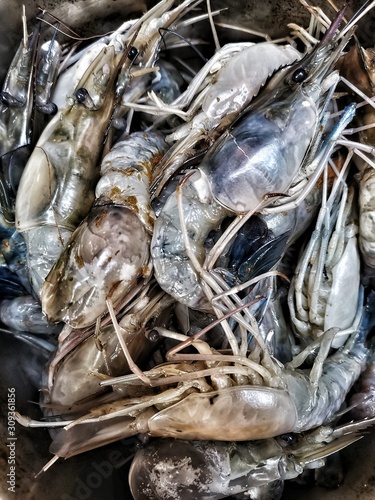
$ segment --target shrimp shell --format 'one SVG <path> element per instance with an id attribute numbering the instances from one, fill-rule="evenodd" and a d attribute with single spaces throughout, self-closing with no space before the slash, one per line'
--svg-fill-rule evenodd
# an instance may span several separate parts
<path id="1" fill-rule="evenodd" d="M 375 238 L 374 240 L 375 228 L 374 216 L 375 208 L 375 171 L 373 168 L 369 168 L 358 174 L 359 184 L 359 244 L 362 257 L 366 265 L 371 268 L 375 268 Z"/>
<path id="2" fill-rule="evenodd" d="M 82 328 L 92 324 L 107 311 L 106 300 L 110 299 L 115 305 L 122 299 L 141 276 L 146 276 L 149 272 L 149 257 L 150 235 L 153 228 L 153 214 L 150 204 L 148 189 L 153 164 L 160 158 L 165 145 L 164 139 L 158 134 L 135 133 L 127 139 L 117 144 L 103 159 L 101 170 L 102 176 L 96 188 L 97 199 L 92 210 L 72 235 L 67 245 L 48 275 L 41 290 L 42 307 L 47 317 L 54 321 L 64 321 L 74 328 Z"/>
<path id="3" fill-rule="evenodd" d="M 74 99 L 68 100 L 65 109 L 58 113 L 47 126 L 40 138 L 27 164 L 21 179 L 16 202 L 16 227 L 24 235 L 28 250 L 28 265 L 33 288 L 38 295 L 45 277 L 62 250 L 63 244 L 89 211 L 94 200 L 94 187 L 98 177 L 96 165 L 100 152 L 105 130 L 111 115 L 114 100 L 113 89 L 113 81 L 117 64 L 117 58 L 114 48 L 110 46 L 103 49 L 89 67 L 77 86 L 87 88 L 91 97 L 90 102 L 80 103 Z"/>

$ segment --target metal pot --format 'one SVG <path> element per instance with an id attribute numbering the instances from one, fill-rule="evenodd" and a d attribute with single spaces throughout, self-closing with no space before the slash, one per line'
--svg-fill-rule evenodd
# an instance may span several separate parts
<path id="1" fill-rule="evenodd" d="M 21 498 L 27 500 L 41 499 L 68 500 L 131 499 L 127 483 L 127 466 L 119 467 L 128 455 L 121 442 L 55 464 L 52 468 L 35 479 L 34 476 L 52 456 L 47 452 L 50 440 L 47 431 L 23 429 L 17 426 L 17 443 L 16 494 L 9 492 L 5 474 L 9 471 L 9 464 L 3 462 L 1 468 L 1 499 Z M 119 25 L 121 21 L 130 16 L 137 16 L 155 3 L 149 0 L 46 0 L 43 7 L 63 21 L 81 35 L 86 36 L 107 32 Z M 212 0 L 212 9 L 228 8 L 220 14 L 220 22 L 267 33 L 276 39 L 287 32 L 287 23 L 294 22 L 305 25 L 309 17 L 298 0 L 265 0 L 261 2 L 254 0 Z M 375 452 L 372 444 L 373 438 L 370 433 L 366 438 L 352 446 L 344 452 L 346 475 L 344 483 L 339 489 L 332 491 L 314 487 L 309 491 L 303 490 L 285 493 L 284 498 L 290 498 L 345 500 L 374 498 L 375 492 Z M 16 388 L 17 409 L 25 414 L 35 415 L 35 407 L 26 401 L 38 399 L 35 382 L 31 380 L 29 372 L 21 367 L 36 362 L 37 356 L 20 341 L 4 333 L 1 338 L 0 361 L 1 400 L 5 420 L 7 409 L 7 388 L 12 387 Z M 0 16 L 3 26 L 0 36 L 0 82 L 5 74 L 22 36 L 22 26 L 21 17 L 23 0 L 0 1 Z M 375 26 L 375 10 L 360 23 L 357 33 L 365 47 L 373 45 L 372 35 Z M 238 31 L 220 27 L 219 34 L 223 41 L 235 41 L 250 37 Z M 38 11 L 39 0 L 30 0 L 26 6 L 26 17 L 31 20 Z M 349 16 L 362 4 L 362 0 L 349 0 Z M 333 15 L 333 11 L 325 0 L 318 0 L 314 3 L 324 8 L 328 15 Z M 207 25 L 207 32 L 198 34 L 211 43 L 211 33 Z M 38 359 L 39 366 L 46 361 Z M 338 6 L 344 3 L 340 0 Z"/>

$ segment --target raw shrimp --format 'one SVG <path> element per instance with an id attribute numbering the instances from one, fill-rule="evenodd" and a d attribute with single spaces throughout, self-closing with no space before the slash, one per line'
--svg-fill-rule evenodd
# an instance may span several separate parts
<path id="1" fill-rule="evenodd" d="M 356 305 L 358 298 L 360 286 L 360 261 L 357 236 L 358 226 L 354 196 L 354 188 L 349 189 L 345 186 L 339 193 L 332 192 L 330 200 L 321 208 L 315 228 L 310 240 L 297 265 L 294 278 L 289 290 L 288 302 L 292 321 L 297 335 L 308 341 L 316 339 L 325 331 L 333 327 L 337 327 L 343 330 L 350 327 L 356 314 Z M 333 341 L 333 347 L 339 347 L 344 342 L 345 336 Z"/>
<path id="2" fill-rule="evenodd" d="M 218 366 L 207 369 L 201 360 L 194 363 L 165 364 L 145 373 L 153 386 L 166 385 L 170 387 L 161 393 L 128 398 L 94 408 L 78 420 L 45 423 L 34 422 L 18 415 L 19 422 L 27 426 L 65 427 L 66 431 L 58 434 L 50 450 L 58 456 L 71 456 L 82 451 L 83 441 L 85 450 L 97 446 L 97 438 L 104 439 L 104 428 L 114 440 L 113 432 L 119 439 L 139 432 L 154 436 L 198 440 L 220 439 L 224 441 L 243 441 L 255 439 L 265 439 L 289 432 L 302 432 L 321 425 L 331 420 L 339 410 L 348 392 L 361 373 L 368 357 L 369 350 L 364 344 L 372 319 L 368 312 L 373 303 L 369 304 L 363 314 L 363 305 L 360 299 L 352 334 L 343 347 L 327 358 L 327 352 L 338 329 L 328 330 L 321 346 L 321 350 L 309 375 L 300 370 L 280 366 L 279 362 L 271 362 L 267 368 L 246 358 L 210 354 L 211 350 L 201 341 L 192 343 L 203 353 L 202 360 L 217 362 L 221 361 Z M 249 380 L 256 375 L 265 385 L 236 385 L 231 373 Z M 103 381 L 102 385 L 122 384 L 137 379 L 134 375 Z M 183 358 L 199 359 L 198 355 L 194 354 Z M 294 359 L 290 365 L 300 363 L 300 359 Z M 181 381 L 176 388 L 170 386 L 177 381 Z M 163 328 L 154 328 L 164 334 Z M 206 380 L 209 375 L 212 386 Z M 230 366 L 230 362 L 236 362 L 235 366 Z M 118 429 L 120 421 L 123 425 Z"/>
<path id="3" fill-rule="evenodd" d="M 314 136 L 319 122 L 319 103 L 326 90 L 322 81 L 343 49 L 348 37 L 337 43 L 328 41 L 337 26 L 337 21 L 317 48 L 303 60 L 290 68 L 282 83 L 275 89 L 261 96 L 237 122 L 233 127 L 223 134 L 208 152 L 197 170 L 187 178 L 181 186 L 180 205 L 176 194 L 172 194 L 167 201 L 156 222 L 151 248 L 156 277 L 161 287 L 180 302 L 192 308 L 203 309 L 211 308 L 201 286 L 201 278 L 190 260 L 193 253 L 200 266 L 206 257 L 202 246 L 209 231 L 216 228 L 226 216 L 232 213 L 239 214 L 252 213 L 260 209 L 268 194 L 285 192 L 297 173 Z M 191 253 L 187 255 L 186 238 L 191 246 Z M 324 62 L 320 61 L 324 53 Z"/>
<path id="4" fill-rule="evenodd" d="M 63 251 L 44 282 L 41 292 L 41 299 L 44 312 L 51 321 L 63 321 L 75 328 L 82 328 L 92 324 L 107 311 L 106 299 L 110 300 L 116 306 L 140 277 L 149 275 L 149 248 L 154 218 L 148 194 L 153 165 L 160 159 L 166 147 L 163 137 L 158 134 L 136 132 L 123 141 L 117 143 L 101 162 L 101 178 L 96 188 L 96 200 L 92 210 L 72 235 Z"/>
<path id="5" fill-rule="evenodd" d="M 368 350 L 363 343 L 365 333 L 363 330 L 354 334 L 343 348 L 325 360 L 322 365 L 323 373 L 317 376 L 311 372 L 311 379 L 300 370 L 283 369 L 279 375 L 280 388 L 253 386 L 242 386 L 222 388 L 213 392 L 189 394 L 179 402 L 155 414 L 147 423 L 151 435 L 184 439 L 217 439 L 220 434 L 222 440 L 264 439 L 288 432 L 300 432 L 321 425 L 331 419 L 340 408 L 348 392 L 359 376 L 367 360 Z M 274 419 L 276 411 L 278 416 L 277 423 Z M 330 335 L 338 333 L 330 331 Z"/>
<path id="6" fill-rule="evenodd" d="M 14 224 L 14 207 L 17 189 L 24 166 L 30 154 L 30 148 L 32 137 L 32 129 L 31 122 L 33 106 L 33 80 L 34 70 L 40 26 L 38 26 L 30 37 L 25 36 L 20 45 L 8 71 L 0 96 L 0 155 L 1 159 L 0 180 L 0 201 L 4 217 L 8 223 Z M 26 24 L 25 16 L 22 21 Z"/>
<path id="7" fill-rule="evenodd" d="M 131 372 L 113 324 L 109 323 L 100 327 L 99 331 L 92 332 L 88 338 L 84 338 L 77 346 L 74 341 L 77 336 L 77 332 L 73 330 L 66 339 L 60 341 L 59 348 L 49 366 L 48 378 L 43 389 L 45 400 L 59 407 L 58 414 L 62 412 L 61 408 L 66 408 L 66 412 L 73 405 L 78 405 L 80 400 L 88 402 L 107 390 L 100 385 L 101 380 Z M 152 292 L 139 298 L 127 313 L 123 315 L 119 321 L 119 331 L 132 359 L 136 362 L 141 362 L 146 359 L 150 352 L 155 346 L 155 342 L 145 336 L 146 328 L 158 323 L 158 318 L 162 312 L 167 313 L 168 309 L 174 301 L 158 288 Z M 70 342 L 73 347 L 66 349 Z"/>
<path id="8" fill-rule="evenodd" d="M 93 202 L 93 191 L 97 178 L 96 166 L 105 130 L 112 112 L 114 83 L 117 67 L 115 49 L 110 46 L 103 49 L 88 69 L 76 89 L 76 95 L 63 111 L 59 112 L 50 122 L 39 139 L 22 176 L 16 202 L 16 226 L 25 238 L 28 252 L 28 265 L 30 272 L 30 280 L 34 290 L 38 294 L 45 277 L 63 248 L 64 242 L 90 209 Z M 82 102 L 79 91 L 84 87 L 91 97 L 90 102 Z"/>
<path id="9" fill-rule="evenodd" d="M 188 121 L 167 137 L 168 142 L 176 142 L 160 164 L 155 174 L 154 187 L 158 185 L 156 192 L 158 194 L 168 178 L 192 155 L 198 142 L 207 137 L 207 134 L 214 131 L 218 134 L 225 129 L 242 110 L 246 107 L 272 74 L 282 67 L 290 64 L 301 58 L 301 54 L 290 45 L 278 45 L 270 43 L 248 44 L 249 43 L 226 45 L 211 58 L 191 82 L 187 90 L 169 106 L 166 106 L 166 114 L 176 112 L 190 103 L 193 92 L 199 92 L 189 110 L 179 116 Z M 163 111 L 163 104 L 159 103 L 154 112 L 160 115 Z M 149 106 L 139 106 L 135 107 L 150 112 L 154 109 Z"/>
<path id="10" fill-rule="evenodd" d="M 282 272 L 290 278 L 296 263 L 278 262 L 286 250 L 302 235 L 322 202 L 323 233 L 338 212 L 337 248 L 352 245 L 356 230 L 355 198 L 350 205 L 330 203 L 326 168 L 323 183 L 320 177 L 347 124 L 345 120 L 327 122 L 327 110 L 337 105 L 333 91 L 339 75 L 331 69 L 352 31 L 336 33 L 337 21 L 317 47 L 298 64 L 281 70 L 244 113 L 242 89 L 234 85 L 232 94 L 218 103 L 214 80 L 221 89 L 221 70 L 229 68 L 225 84 L 240 83 L 234 72 L 246 58 L 245 49 L 231 60 L 234 51 L 217 60 L 220 71 L 205 75 L 197 87 L 179 101 L 166 106 L 151 94 L 161 111 L 150 128 L 155 131 L 162 122 L 174 145 L 155 170 L 158 154 L 144 131 L 118 143 L 106 158 L 113 138 L 121 135 L 111 127 L 125 127 L 124 137 L 144 124 L 144 116 L 133 115 L 133 99 L 145 103 L 145 90 L 157 72 L 158 28 L 149 36 L 144 19 L 129 22 L 124 29 L 101 40 L 86 65 L 93 64 L 104 50 L 112 50 L 126 62 L 111 90 L 114 95 L 104 137 L 108 137 L 100 163 L 104 166 L 92 211 L 77 228 L 44 282 L 41 295 L 45 311 L 53 321 L 66 321 L 55 355 L 47 366 L 40 404 L 44 418 L 40 422 L 15 414 L 22 425 L 48 428 L 52 436 L 51 453 L 55 455 L 43 471 L 60 457 L 67 458 L 137 434 L 145 447 L 136 454 L 129 476 L 134 498 L 222 498 L 229 495 L 244 499 L 274 484 L 279 495 L 284 481 L 302 474 L 305 469 L 323 466 L 326 456 L 355 441 L 367 422 L 336 431 L 331 423 L 341 417 L 345 403 L 374 349 L 366 335 L 373 323 L 374 300 L 370 294 L 366 308 L 356 275 L 353 281 L 359 288 L 350 295 L 352 304 L 345 325 L 323 324 L 314 338 L 294 339 L 292 326 L 281 305 L 289 279 L 278 280 Z M 148 191 L 151 169 L 156 190 L 174 185 L 178 176 L 185 176 L 163 208 L 163 195 L 153 200 L 158 210 L 153 252 L 165 268 L 166 294 L 152 278 L 152 262 L 148 253 L 154 222 Z M 189 165 L 199 165 L 194 157 L 172 180 L 169 172 L 192 154 L 204 152 L 238 113 L 242 113 L 207 154 L 197 170 L 185 177 Z M 74 106 L 94 105 L 92 88 L 79 88 L 86 68 L 76 80 L 71 70 L 66 86 L 69 99 L 74 94 L 82 100 Z M 107 221 L 121 221 L 122 236 L 133 222 L 137 230 L 126 236 L 127 248 L 115 241 L 118 226 Z M 248 184 L 241 169 L 264 166 L 263 177 Z M 313 272 L 304 274 L 308 285 L 325 293 Z M 345 175 L 335 172 L 338 194 L 346 190 Z M 276 158 L 272 170 L 256 156 L 266 150 L 266 160 Z M 5 275 L 3 292 L 17 293 Z M 150 24 L 164 25 L 160 15 L 149 15 Z M 197 132 L 200 142 L 188 148 L 188 142 Z M 127 143 L 133 150 L 123 159 L 122 147 Z M 136 290 L 143 290 L 139 301 L 132 307 Z M 65 95 L 60 106 L 60 113 L 65 113 L 67 99 Z M 171 128 L 182 118 L 188 122 L 177 129 Z M 272 194 L 285 195 L 275 203 L 270 201 Z M 49 224 L 64 229 L 62 220 Z M 281 145 L 284 150 L 269 147 L 271 143 Z M 329 263 L 324 254 L 318 263 Z M 313 239 L 320 242 L 320 234 L 313 233 Z M 59 85 L 58 94 L 64 93 L 64 85 Z M 300 296 L 304 308 L 304 286 Z M 264 151 L 256 142 L 266 143 Z M 358 271 L 357 260 L 351 270 Z M 335 258 L 343 255 L 332 250 Z M 174 122 L 162 121 L 174 116 Z"/>
<path id="11" fill-rule="evenodd" d="M 158 30 L 161 26 L 168 25 L 190 6 L 193 0 L 187 0 L 174 10 L 168 11 L 174 0 L 164 0 L 147 13 L 124 34 L 119 33 L 99 50 L 97 55 L 93 59 L 90 50 L 84 53 L 83 75 L 75 85 L 73 93 L 66 98 L 64 106 L 46 127 L 35 148 L 23 174 L 16 203 L 16 223 L 18 230 L 24 234 L 28 249 L 28 264 L 30 271 L 30 279 L 35 292 L 39 294 L 43 282 L 73 231 L 88 213 L 94 200 L 94 189 L 99 173 L 96 167 L 110 122 L 114 112 L 114 106 L 124 94 L 129 77 L 129 65 L 138 56 L 140 65 L 146 66 L 147 76 L 157 56 L 160 35 Z M 135 50 L 123 65 L 126 56 L 132 49 L 125 44 L 133 41 Z"/>
<path id="12" fill-rule="evenodd" d="M 365 422 L 357 422 L 352 432 L 349 425 L 336 428 L 323 428 L 297 436 L 285 435 L 278 438 L 240 443 L 226 443 L 215 441 L 190 441 L 163 439 L 154 441 L 136 453 L 129 474 L 130 487 L 135 500 L 187 500 L 191 498 L 206 500 L 217 500 L 256 488 L 263 487 L 273 482 L 278 483 L 279 491 L 283 481 L 297 477 L 306 469 L 319 467 L 323 465 L 327 456 L 357 440 L 360 436 L 352 435 L 359 426 L 367 427 Z"/>

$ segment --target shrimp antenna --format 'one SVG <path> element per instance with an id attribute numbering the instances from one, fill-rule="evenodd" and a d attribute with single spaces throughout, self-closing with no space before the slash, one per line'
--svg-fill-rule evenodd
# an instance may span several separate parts
<path id="1" fill-rule="evenodd" d="M 43 15 L 46 14 L 48 15 L 58 23 L 62 25 L 63 26 L 74 35 L 78 37 L 79 37 L 79 34 L 77 33 L 71 28 L 66 24 L 59 19 L 44 8 L 40 6 L 36 7 L 41 11 L 42 11 Z M 69 36 L 68 34 L 67 36 Z"/>
<path id="2" fill-rule="evenodd" d="M 359 9 L 352 17 L 349 21 L 347 25 L 342 31 L 339 36 L 339 38 L 342 38 L 347 32 L 348 31 L 353 28 L 354 24 L 356 23 L 375 6 L 375 0 L 370 3 L 370 0 L 366 0 L 362 6 Z"/>
<path id="3" fill-rule="evenodd" d="M 351 20 L 348 21 L 347 19 L 343 18 L 344 22 L 347 24 L 353 20 L 355 16 L 356 16 L 360 15 L 362 10 L 365 9 L 366 5 L 368 4 L 370 0 L 366 0 L 357 11 L 354 15 Z M 340 9 L 337 6 L 333 0 L 327 0 L 327 3 L 337 12 L 339 12 Z"/>
<path id="4" fill-rule="evenodd" d="M 39 6 L 38 5 L 38 9 L 52 18 L 58 25 L 49 22 L 43 18 L 36 17 L 36 19 L 43 22 L 51 27 L 56 31 L 71 39 L 81 41 L 96 39 L 104 37 L 113 33 L 113 31 L 107 32 L 103 34 L 94 35 L 87 37 L 82 37 L 71 28 L 65 23 L 45 9 Z M 57 27 L 57 26 L 61 25 L 72 34 L 70 34 Z"/>
<path id="5" fill-rule="evenodd" d="M 60 24 L 61 24 L 65 27 L 67 27 L 66 25 L 57 19 L 56 20 L 57 24 L 53 24 L 42 18 L 38 17 L 36 17 L 36 19 L 43 22 L 54 29 L 56 31 L 60 33 L 68 38 L 73 39 L 71 40 L 83 41 L 101 38 L 111 34 L 113 33 L 113 31 L 107 32 L 103 34 L 98 35 L 94 35 L 87 37 L 82 37 L 78 35 L 77 36 L 71 35 L 65 32 L 61 29 L 56 26 Z"/>
<path id="6" fill-rule="evenodd" d="M 25 49 L 27 46 L 28 39 L 27 28 L 26 20 L 25 5 L 23 5 L 22 21 L 23 29 L 23 43 Z"/>
<path id="7" fill-rule="evenodd" d="M 209 21 L 215 46 L 216 51 L 220 50 L 220 45 L 215 25 L 213 18 L 211 7 L 211 3 L 210 0 L 206 0 L 206 4 Z"/>
<path id="8" fill-rule="evenodd" d="M 202 54 L 200 50 L 196 47 L 186 38 L 182 35 L 168 28 L 159 28 L 159 33 L 163 41 L 165 49 L 167 48 L 163 33 L 161 32 L 164 31 L 170 33 L 176 36 L 184 41 L 187 45 L 193 49 L 202 60 L 206 63 L 208 62 L 208 59 Z"/>

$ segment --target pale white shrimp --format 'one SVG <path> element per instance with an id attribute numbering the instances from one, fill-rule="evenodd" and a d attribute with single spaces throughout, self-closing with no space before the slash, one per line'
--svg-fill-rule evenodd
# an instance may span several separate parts
<path id="1" fill-rule="evenodd" d="M 320 210 L 316 226 L 310 240 L 297 265 L 294 277 L 289 290 L 288 302 L 292 321 L 296 334 L 307 341 L 315 339 L 331 327 L 337 327 L 343 330 L 350 327 L 356 314 L 356 307 L 360 286 L 360 260 L 358 244 L 358 223 L 355 217 L 354 189 L 345 187 L 337 193 L 333 191 L 329 200 Z M 333 342 L 333 346 L 337 348 L 344 342 L 345 337 L 340 337 Z M 340 199 L 335 198 L 341 195 Z"/>
<path id="2" fill-rule="evenodd" d="M 163 289 L 177 300 L 193 308 L 209 308 L 207 298 L 202 288 L 198 265 L 202 266 L 204 259 L 203 243 L 209 231 L 216 228 L 229 213 L 242 214 L 247 213 L 247 217 L 264 206 L 267 195 L 274 193 L 284 193 L 291 184 L 298 171 L 315 135 L 319 122 L 319 104 L 322 94 L 327 90 L 320 83 L 342 50 L 347 40 L 329 45 L 330 33 L 316 50 L 300 62 L 292 66 L 277 87 L 259 98 L 258 105 L 254 103 L 232 128 L 225 132 L 207 153 L 198 169 L 181 184 L 180 197 L 175 193 L 170 196 L 156 221 L 151 251 L 157 280 Z M 329 53 L 321 63 L 321 50 Z M 186 247 L 186 239 L 191 247 L 190 253 Z M 197 263 L 190 262 L 193 254 Z M 348 124 L 344 119 L 342 126 Z"/>
<path id="3" fill-rule="evenodd" d="M 8 70 L 0 95 L 0 159 L 1 163 L 0 178 L 0 202 L 3 215 L 8 224 L 14 224 L 14 206 L 18 185 L 25 163 L 30 155 L 30 151 L 32 139 L 32 122 L 34 89 L 33 83 L 35 72 L 33 64 L 37 48 L 38 39 L 40 32 L 40 26 L 37 26 L 31 35 L 27 36 L 26 18 L 24 13 L 23 17 L 24 29 L 24 36 Z"/>
<path id="4" fill-rule="evenodd" d="M 192 153 L 196 144 L 206 137 L 208 133 L 213 131 L 217 134 L 224 130 L 240 113 L 258 93 L 270 76 L 283 66 L 289 65 L 301 58 L 301 54 L 290 45 L 279 45 L 268 43 L 252 44 L 245 43 L 226 45 L 211 58 L 191 82 L 187 90 L 169 106 L 165 106 L 167 116 L 175 110 L 180 117 L 188 121 L 167 137 L 167 142 L 176 142 L 160 164 L 156 173 L 154 183 L 157 187 L 156 194 L 158 194 L 166 181 Z M 194 92 L 198 93 L 189 110 L 182 113 L 178 111 L 190 102 Z M 164 105 L 160 102 L 154 112 L 162 115 Z M 151 112 L 152 107 L 142 106 L 145 111 Z"/>

